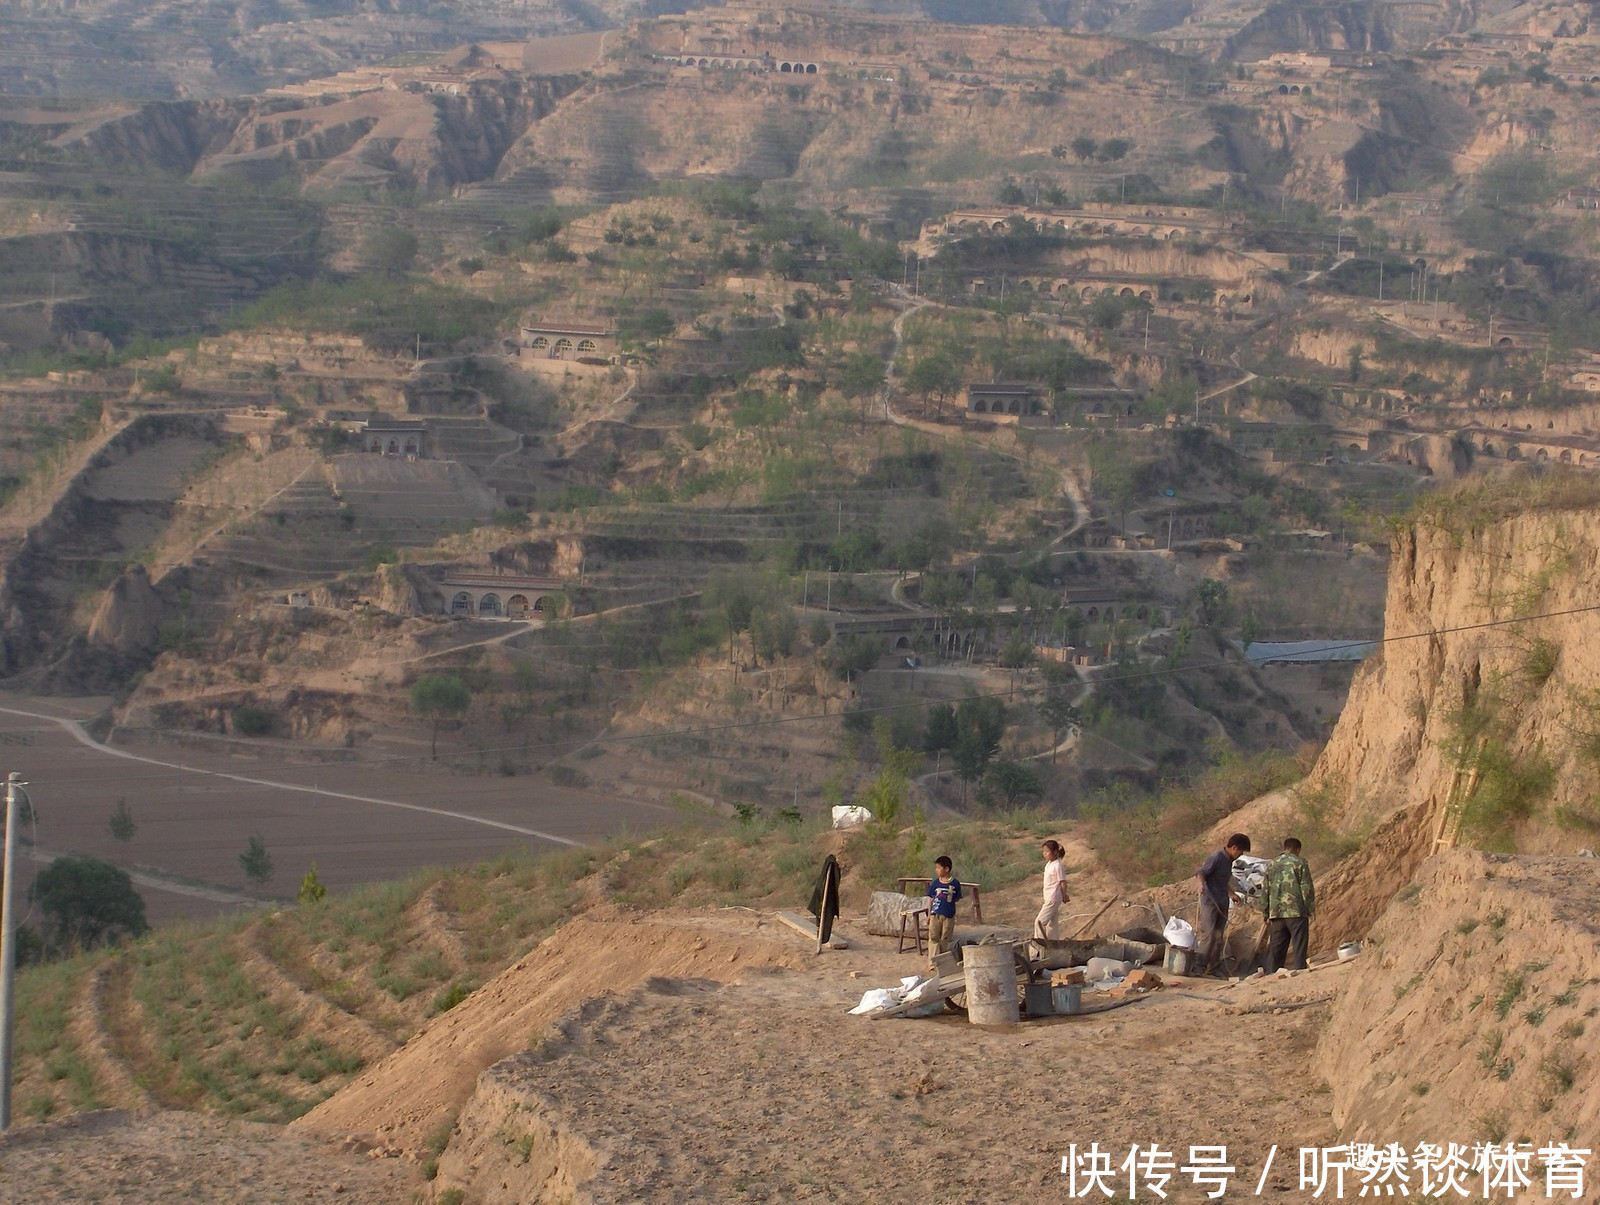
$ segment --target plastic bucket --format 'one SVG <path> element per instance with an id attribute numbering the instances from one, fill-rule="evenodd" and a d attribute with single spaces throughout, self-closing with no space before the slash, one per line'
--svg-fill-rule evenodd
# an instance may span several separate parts
<path id="1" fill-rule="evenodd" d="M 1179 947 L 1168 945 L 1163 962 L 1163 969 L 1177 975 L 1188 975 L 1193 973 L 1194 951 Z"/>
<path id="2" fill-rule="evenodd" d="M 996 1024 L 1015 1023 L 1020 1020 L 1015 957 L 1013 943 L 998 944 L 965 946 L 963 953 L 965 989 L 969 1021 L 974 1024 Z"/>

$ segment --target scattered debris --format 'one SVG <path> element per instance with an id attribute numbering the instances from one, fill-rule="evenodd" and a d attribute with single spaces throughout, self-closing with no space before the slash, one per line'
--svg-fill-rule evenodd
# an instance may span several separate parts
<path id="1" fill-rule="evenodd" d="M 1122 987 L 1124 991 L 1135 992 L 1146 992 L 1160 989 L 1163 985 L 1163 981 L 1157 973 L 1146 969 L 1140 968 L 1130 972 L 1123 981 Z"/>

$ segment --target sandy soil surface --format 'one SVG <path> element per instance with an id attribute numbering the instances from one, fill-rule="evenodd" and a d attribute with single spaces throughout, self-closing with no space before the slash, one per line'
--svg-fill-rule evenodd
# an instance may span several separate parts
<path id="1" fill-rule="evenodd" d="M 22 771 L 38 813 L 37 844 L 82 853 L 198 883 L 262 896 L 291 897 L 312 861 L 329 889 L 401 876 L 414 868 L 483 861 L 519 846 L 537 851 L 601 838 L 624 828 L 637 833 L 676 818 L 674 811 L 649 803 L 554 787 L 536 779 L 454 773 L 420 758 L 337 765 L 299 765 L 265 753 L 257 760 L 183 746 L 134 746 L 107 752 L 78 739 L 57 720 L 92 715 L 94 705 L 0 693 L 0 740 L 9 756 L 0 771 Z M 239 906 L 202 894 L 168 891 L 150 883 L 141 886 L 150 920 L 214 916 Z M 265 891 L 254 891 L 243 877 L 238 859 L 251 834 L 260 834 L 277 867 Z M 115 841 L 106 826 L 118 800 L 125 800 L 139 829 L 129 843 Z M 19 862 L 19 880 L 30 881 L 38 866 L 25 859 Z"/>
<path id="2" fill-rule="evenodd" d="M 926 961 L 846 923 L 852 948 L 818 955 L 771 917 L 737 908 L 652 919 L 606 909 L 575 923 L 296 1124 L 337 1137 L 353 1133 L 413 1150 L 421 1133 L 461 1109 L 437 1184 L 462 1187 L 473 1201 L 560 1199 L 571 1191 L 597 1201 L 701 1198 L 716 1184 L 718 1199 L 808 1198 L 882 1202 L 923 1193 L 989 1201 L 1065 1194 L 1059 1166 L 1073 1144 L 1097 1143 L 1122 1161 L 1133 1144 L 1159 1143 L 1187 1163 L 1190 1145 L 1223 1145 L 1252 1192 L 1273 1143 L 1281 1150 L 1266 1179 L 1269 1194 L 1294 1189 L 1297 1164 L 1283 1150 L 1333 1141 L 1328 1089 L 1305 1069 L 1345 966 L 1264 982 L 1177 981 L 1146 999 L 1100 1015 L 1038 1019 L 995 1029 L 974 1027 L 962 1016 L 876 1022 L 846 1015 L 865 990 L 914 972 Z M 1204 1199 L 1186 1180 L 1171 1200 Z"/>
<path id="3" fill-rule="evenodd" d="M 654 979 L 632 997 L 613 1002 L 504 1072 L 507 1083 L 594 1149 L 597 1167 L 589 1188 L 597 1202 L 695 1196 L 709 1183 L 724 1184 L 729 1199 L 903 1200 L 927 1195 L 969 1200 L 1048 1199 L 1067 1196 L 1060 1159 L 1094 1141 L 1119 1164 L 1134 1144 L 1159 1143 L 1186 1164 L 1190 1145 L 1225 1144 L 1249 1194 L 1270 1149 L 1331 1142 L 1327 1091 L 1312 1077 L 1275 1074 L 1285 1064 L 1303 1066 L 1321 1028 L 1325 1009 L 1240 1012 L 1222 989 L 1172 990 L 1103 1016 L 1041 1019 L 998 1030 L 975 1027 L 956 1014 L 923 1020 L 870 1021 L 844 1015 L 868 980 L 850 980 L 842 958 L 808 973 L 771 975 L 724 988 L 706 980 Z M 1280 1158 L 1267 1178 L 1271 1195 L 1294 1188 L 1296 1162 Z M 1171 1199 L 1202 1199 L 1191 1184 L 1180 1184 Z M 472 1188 L 494 1200 L 492 1175 Z"/>
<path id="4" fill-rule="evenodd" d="M 22 1128 L 0 1139 L 0 1197 L 7 1201 L 157 1203 L 185 1200 L 215 1202 L 338 1201 L 390 1205 L 414 1199 L 425 1184 L 415 1163 L 392 1158 L 378 1158 L 308 1135 L 275 1127 L 170 1111 L 140 1118 L 118 1110 L 84 1115 L 48 1125 Z"/>

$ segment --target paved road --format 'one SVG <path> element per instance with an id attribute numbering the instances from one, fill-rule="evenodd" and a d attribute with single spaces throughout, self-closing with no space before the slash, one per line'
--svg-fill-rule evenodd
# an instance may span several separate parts
<path id="1" fill-rule="evenodd" d="M 658 827 L 673 816 L 670 807 L 552 786 L 538 779 L 467 773 L 419 757 L 334 765 L 307 765 L 281 760 L 268 745 L 254 760 L 225 750 L 106 746 L 92 739 L 79 723 L 89 712 L 72 701 L 0 695 L 0 772 L 22 771 L 38 816 L 37 841 L 41 847 L 94 855 L 151 876 L 144 892 L 152 919 L 214 915 L 238 904 L 172 889 L 166 877 L 247 896 L 289 897 L 312 861 L 331 889 L 396 877 L 422 867 L 482 861 L 514 849 L 545 850 L 582 845 L 625 829 L 635 834 Z M 260 835 L 276 864 L 277 875 L 259 894 L 245 882 L 238 859 L 251 835 Z M 127 844 L 112 839 L 106 824 L 119 801 L 126 801 L 138 829 Z M 32 865 L 19 868 L 19 880 L 31 880 Z"/>

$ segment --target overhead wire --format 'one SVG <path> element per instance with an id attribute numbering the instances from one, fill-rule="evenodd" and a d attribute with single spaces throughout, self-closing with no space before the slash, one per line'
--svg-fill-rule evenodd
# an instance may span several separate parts
<path id="1" fill-rule="evenodd" d="M 843 711 L 824 711 L 805 714 L 750 718 L 678 728 L 662 728 L 632 733 L 605 733 L 594 736 L 509 744 L 441 754 L 437 762 L 448 767 L 494 754 L 532 754 L 597 745 L 621 745 L 648 742 L 690 741 L 734 732 L 766 729 L 838 719 Z M 1101 686 L 1210 672 L 1240 664 L 1225 656 L 1092 676 L 1074 683 L 1033 685 L 1021 688 L 974 692 L 937 701 L 952 704 L 988 698 L 1032 697 L 1072 685 Z M 1348 652 L 1411 641 L 1600 612 L 1600 603 L 1572 608 L 1391 635 L 1321 644 L 1319 653 Z M 118 773 L 115 783 L 184 781 L 184 775 L 229 776 L 229 771 L 182 766 L 152 774 Z M 410 764 L 428 760 L 420 753 L 358 759 L 329 766 L 330 771 Z M 882 715 L 927 709 L 929 700 L 873 705 L 850 709 L 856 715 Z M 506 784 L 476 790 L 458 785 L 451 787 L 452 800 L 481 795 L 505 796 Z M 236 787 L 266 790 L 323 791 L 316 784 L 275 787 L 270 784 L 237 782 Z M 102 776 L 51 779 L 54 786 L 84 783 L 106 784 Z M 328 795 L 346 794 L 330 786 Z M 288 768 L 296 763 L 283 762 L 278 764 Z"/>

